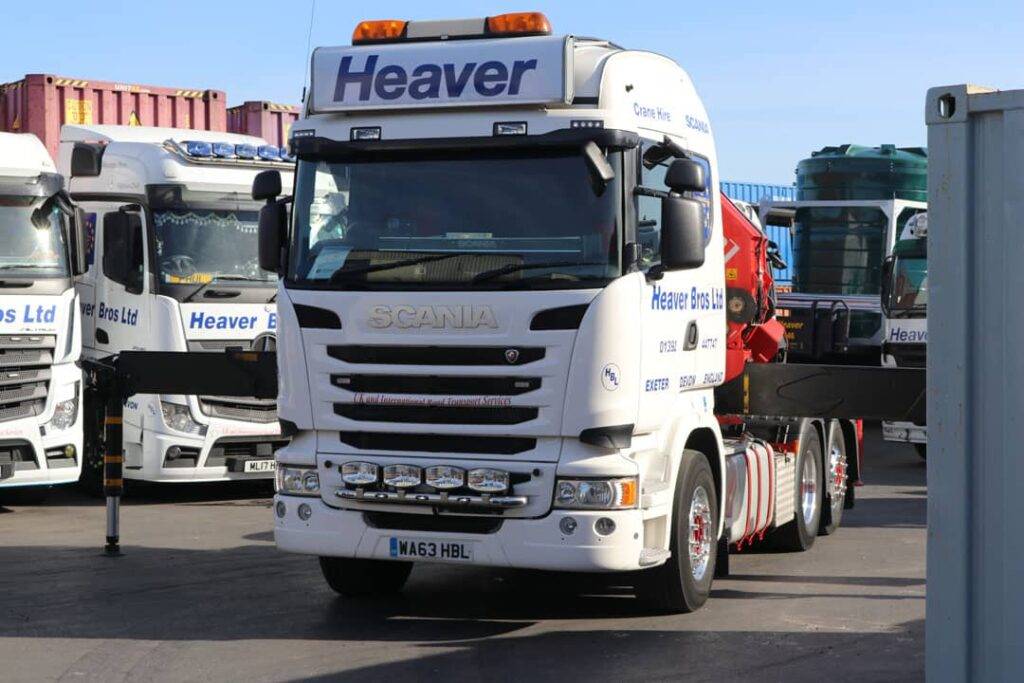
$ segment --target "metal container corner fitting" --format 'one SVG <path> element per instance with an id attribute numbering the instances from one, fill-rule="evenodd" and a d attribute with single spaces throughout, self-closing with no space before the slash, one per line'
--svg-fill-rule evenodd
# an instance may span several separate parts
<path id="1" fill-rule="evenodd" d="M 927 202 L 927 149 L 919 147 L 899 148 L 891 144 L 871 146 L 845 144 L 837 146 L 826 146 L 797 163 L 796 200 L 801 201 L 830 200 L 864 200 L 901 199 Z"/>
<path id="2" fill-rule="evenodd" d="M 0 85 L 0 130 L 18 133 L 33 133 L 41 139 L 55 160 L 58 153 L 61 125 L 117 125 L 154 126 L 217 131 L 226 131 L 226 96 L 223 91 L 212 89 L 188 89 L 71 78 L 49 74 L 28 74 L 20 80 Z"/>
<path id="3" fill-rule="evenodd" d="M 271 144 L 284 147 L 287 143 L 291 125 L 299 118 L 299 108 L 293 105 L 281 104 L 265 101 L 247 101 L 242 104 L 227 109 L 227 128 L 229 132 L 256 136 L 262 138 Z"/>

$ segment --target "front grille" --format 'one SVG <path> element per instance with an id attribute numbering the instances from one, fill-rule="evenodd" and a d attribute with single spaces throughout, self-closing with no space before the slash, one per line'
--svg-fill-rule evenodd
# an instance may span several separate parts
<path id="1" fill-rule="evenodd" d="M 36 458 L 35 452 L 30 443 L 23 441 L 9 441 L 0 444 L 0 465 L 8 465 L 12 466 L 14 470 L 31 470 L 39 468 L 39 464 Z"/>
<path id="2" fill-rule="evenodd" d="M 536 377 L 523 377 L 507 376 L 503 377 L 435 376 L 371 375 L 332 375 L 331 380 L 334 385 L 353 392 L 395 394 L 452 395 L 497 395 L 504 396 L 519 395 L 538 389 L 541 385 L 541 379 Z"/>
<path id="3" fill-rule="evenodd" d="M 533 450 L 536 446 L 536 439 L 527 438 L 457 435 L 385 433 L 366 432 L 339 432 L 340 441 L 359 450 L 446 453 L 460 453 L 499 454 L 510 455 Z"/>
<path id="4" fill-rule="evenodd" d="M 546 349 L 542 347 L 509 347 L 447 346 L 379 346 L 357 345 L 333 345 L 327 347 L 327 354 L 333 358 L 354 364 L 465 366 L 484 366 L 488 365 L 509 366 L 519 366 L 544 359 Z"/>
<path id="5" fill-rule="evenodd" d="M 7 421 L 40 415 L 44 410 L 49 388 L 56 336 L 52 335 L 0 335 L 0 421 Z"/>
<path id="6" fill-rule="evenodd" d="M 402 531 L 483 534 L 494 534 L 502 527 L 503 519 L 499 517 L 440 516 L 436 515 L 408 514 L 385 512 L 366 512 L 362 515 L 367 525 L 377 529 Z"/>
<path id="7" fill-rule="evenodd" d="M 202 395 L 198 397 L 201 412 L 209 417 L 264 424 L 277 422 L 276 401 L 244 397 L 230 397 Z M 189 350 L 195 352 L 224 352 L 228 350 L 252 350 L 253 340 L 193 340 L 188 343 Z"/>
<path id="8" fill-rule="evenodd" d="M 539 411 L 536 407 L 501 406 L 497 407 L 455 407 L 433 406 L 342 404 L 337 402 L 334 406 L 335 414 L 352 420 L 377 422 L 440 424 L 489 425 L 509 425 L 523 423 L 537 418 Z"/>

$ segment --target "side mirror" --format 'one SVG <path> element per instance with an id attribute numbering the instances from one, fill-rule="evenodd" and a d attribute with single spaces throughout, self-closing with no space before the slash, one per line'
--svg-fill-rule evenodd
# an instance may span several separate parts
<path id="1" fill-rule="evenodd" d="M 675 193 L 693 192 L 702 192 L 706 190 L 706 180 L 703 166 L 691 159 L 685 158 L 678 158 L 673 161 L 666 172 L 664 183 Z"/>
<path id="2" fill-rule="evenodd" d="M 108 277 L 124 285 L 128 292 L 137 294 L 142 292 L 142 256 L 141 233 L 142 223 L 139 214 L 122 210 L 107 214 L 104 219 L 104 237 L 103 270 Z"/>
<path id="3" fill-rule="evenodd" d="M 264 170 L 254 177 L 252 189 L 252 198 L 255 200 L 264 200 L 269 201 L 277 198 L 282 193 L 282 185 L 280 172 L 276 170 Z"/>
<path id="4" fill-rule="evenodd" d="M 598 145 L 594 141 L 589 141 L 583 146 L 582 151 L 590 175 L 593 192 L 598 196 L 602 196 L 606 188 L 614 178 L 614 170 Z"/>
<path id="5" fill-rule="evenodd" d="M 692 269 L 702 266 L 705 260 L 704 227 L 704 207 L 700 202 L 670 194 L 662 199 L 661 234 L 661 262 L 663 270 L 668 271 Z"/>
<path id="6" fill-rule="evenodd" d="M 260 210 L 258 231 L 259 235 L 258 251 L 260 267 L 265 270 L 277 273 L 281 273 L 282 254 L 287 228 L 287 209 L 284 203 L 271 201 Z"/>
<path id="7" fill-rule="evenodd" d="M 88 269 L 87 257 L 89 236 L 87 232 L 87 222 L 86 213 L 80 208 L 76 207 L 70 220 L 71 226 L 70 234 L 72 266 L 72 272 L 74 276 L 83 275 Z"/>
<path id="8" fill-rule="evenodd" d="M 890 301 L 893 285 L 893 279 L 895 263 L 895 256 L 891 255 L 884 260 L 882 265 L 881 280 L 881 308 L 886 318 L 891 314 Z"/>

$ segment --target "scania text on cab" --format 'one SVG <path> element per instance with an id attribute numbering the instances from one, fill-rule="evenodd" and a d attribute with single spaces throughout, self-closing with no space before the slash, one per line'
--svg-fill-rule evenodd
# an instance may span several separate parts
<path id="1" fill-rule="evenodd" d="M 688 75 L 670 59 L 601 40 L 553 35 L 543 14 L 523 13 L 470 20 L 361 23 L 351 46 L 316 49 L 304 117 L 292 126 L 292 151 L 298 156 L 294 196 L 280 199 L 281 179 L 271 171 L 257 176 L 252 197 L 268 200 L 260 215 L 260 263 L 279 273 L 279 417 L 292 442 L 276 453 L 275 537 L 279 549 L 318 556 L 328 584 L 343 594 L 366 594 L 400 589 L 415 561 L 629 574 L 640 595 L 662 609 L 693 610 L 707 599 L 720 552 L 773 533 L 784 547 L 804 548 L 837 526 L 846 491 L 845 449 L 835 448 L 835 495 L 828 499 L 821 439 L 811 424 L 789 452 L 744 433 L 725 441 L 714 410 L 714 389 L 726 376 L 726 289 L 721 202 L 715 145 L 707 114 Z"/>
<path id="2" fill-rule="evenodd" d="M 273 274 L 260 269 L 257 260 L 257 204 L 249 197 L 253 178 L 261 169 L 291 170 L 286 153 L 256 137 L 180 129 L 119 126 L 67 126 L 62 129 L 60 165 L 74 195 L 85 210 L 94 236 L 86 271 L 77 281 L 81 304 L 85 356 L 98 361 L 125 350 L 218 352 L 229 348 L 273 350 L 277 325 Z M 124 478 L 163 482 L 192 482 L 273 477 L 273 450 L 283 444 L 273 401 L 204 395 L 145 395 L 132 397 L 124 407 Z M 93 445 L 101 432 L 102 398 L 90 393 L 86 438 Z M 99 478 L 98 458 L 85 473 Z"/>
<path id="3" fill-rule="evenodd" d="M 0 133 L 0 489 L 72 483 L 79 479 L 82 463 L 82 372 L 78 364 L 81 350 L 81 322 L 73 278 L 83 270 L 84 241 L 81 221 L 44 146 L 35 135 Z"/>

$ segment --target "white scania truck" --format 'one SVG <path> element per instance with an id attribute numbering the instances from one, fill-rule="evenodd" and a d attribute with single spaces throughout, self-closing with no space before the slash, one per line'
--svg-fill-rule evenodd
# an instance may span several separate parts
<path id="1" fill-rule="evenodd" d="M 259 175 L 252 196 L 269 201 L 260 218 L 260 265 L 279 271 L 279 416 L 291 442 L 278 452 L 275 536 L 279 549 L 318 556 L 328 584 L 345 595 L 398 590 L 417 561 L 597 572 L 630 572 L 639 594 L 662 609 L 693 610 L 705 602 L 722 551 L 770 535 L 783 547 L 802 549 L 837 526 L 847 494 L 848 462 L 857 444 L 850 422 L 822 432 L 805 420 L 798 436 L 777 420 L 779 438 L 756 439 L 733 421 L 726 441 L 715 413 L 715 387 L 725 379 L 728 295 L 720 198 L 715 143 L 705 109 L 686 73 L 669 58 L 595 39 L 553 35 L 543 14 L 521 13 L 469 20 L 361 23 L 350 46 L 316 49 L 305 113 L 292 127 L 292 150 L 298 158 L 293 196 L 277 199 L 282 185 L 273 172 Z"/>
<path id="2" fill-rule="evenodd" d="M 882 307 L 884 315 L 884 337 L 882 345 L 882 364 L 887 367 L 901 367 L 922 368 L 926 367 L 927 343 L 928 266 L 927 261 L 927 213 L 919 213 L 908 221 L 883 269 L 882 292 Z M 923 423 L 883 421 L 883 437 L 887 440 L 914 444 L 919 455 L 925 459 L 927 454 L 927 427 Z"/>
<path id="3" fill-rule="evenodd" d="M 293 168 L 279 149 L 256 137 L 195 130 L 118 126 L 67 126 L 61 132 L 60 165 L 75 199 L 86 212 L 92 232 L 87 270 L 77 281 L 81 305 L 85 357 L 98 361 L 124 350 L 181 351 L 222 351 L 229 348 L 268 350 L 274 347 L 277 321 L 273 275 L 260 269 L 257 260 L 257 204 L 249 198 L 253 178 L 260 170 Z M 273 450 L 283 444 L 273 401 L 215 396 L 149 395 L 133 397 L 124 408 L 124 478 L 161 482 L 198 482 L 273 477 Z M 102 401 L 92 391 L 87 395 L 86 440 L 95 445 L 101 429 Z M 87 463 L 86 475 L 99 480 L 100 462 Z"/>
<path id="4" fill-rule="evenodd" d="M 78 481 L 83 453 L 81 405 L 83 378 L 78 362 L 81 350 L 81 325 L 73 278 L 83 269 L 83 237 L 81 221 L 44 146 L 35 135 L 0 133 L 0 488 L 41 487 Z"/>

